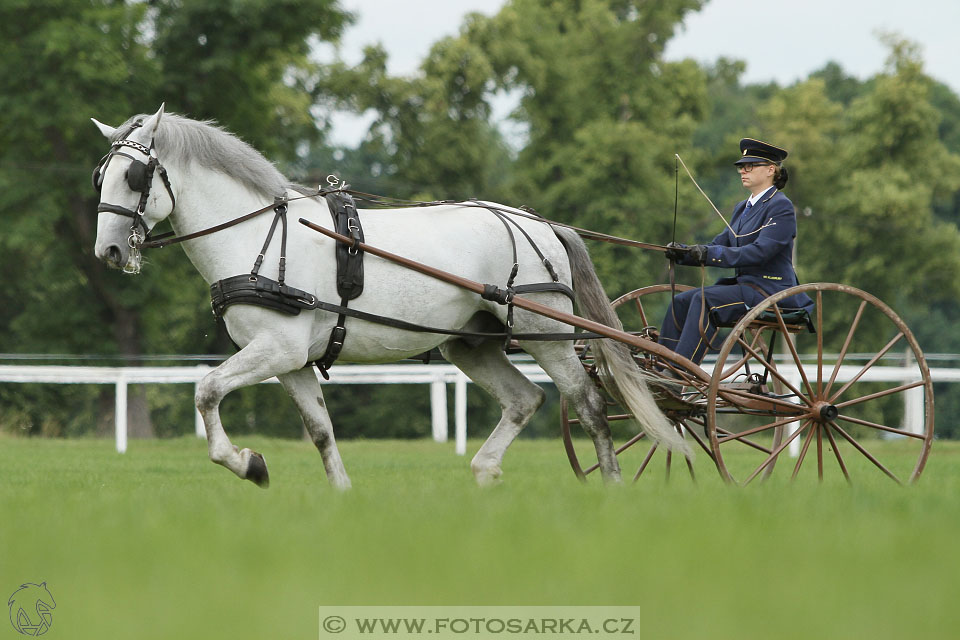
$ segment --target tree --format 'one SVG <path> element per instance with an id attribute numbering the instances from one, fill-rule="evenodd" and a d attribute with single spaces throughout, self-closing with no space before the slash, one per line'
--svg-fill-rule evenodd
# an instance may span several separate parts
<path id="1" fill-rule="evenodd" d="M 92 0 L 69 2 L 7 2 L 0 9 L 0 107 L 4 115 L 0 128 L 0 203 L 6 224 L 0 260 L 6 273 L 19 273 L 23 278 L 4 287 L 4 329 L 16 338 L 16 351 L 114 353 L 133 361 L 148 351 L 202 351 L 214 344 L 203 282 L 184 275 L 193 269 L 176 249 L 147 257 L 163 268 L 148 268 L 135 280 L 106 269 L 93 256 L 97 199 L 90 186 L 88 173 L 107 145 L 88 119 L 93 116 L 116 125 L 138 111 L 154 110 L 164 100 L 170 109 L 201 117 L 215 116 L 230 129 L 280 156 L 294 157 L 294 141 L 315 138 L 320 134 L 308 116 L 309 96 L 301 86 L 316 71 L 305 59 L 311 38 L 336 39 L 348 17 L 332 0 L 286 0 L 279 4 L 248 0 L 224 3 L 207 0 L 161 0 L 143 4 Z M 130 399 L 134 435 L 153 432 L 143 394 L 136 388 Z"/>
<path id="2" fill-rule="evenodd" d="M 801 124 L 806 151 L 810 184 L 807 189 L 819 188 L 817 196 L 807 191 L 815 213 L 808 227 L 818 240 L 805 246 L 814 258 L 805 262 L 810 277 L 828 277 L 866 289 L 894 306 L 911 311 L 939 300 L 956 299 L 960 293 L 960 234 L 955 226 L 933 216 L 933 202 L 954 195 L 960 187 L 960 156 L 949 152 L 938 136 L 940 115 L 928 100 L 930 81 L 922 72 L 922 63 L 911 43 L 889 39 L 891 51 L 887 72 L 876 78 L 868 92 L 853 100 L 841 119 L 842 136 L 816 123 Z M 824 132 L 819 142 L 810 132 Z"/>
<path id="3" fill-rule="evenodd" d="M 490 123 L 486 92 L 491 71 L 482 51 L 460 38 L 445 38 L 433 46 L 420 74 L 411 78 L 392 78 L 386 74 L 386 54 L 380 47 L 367 47 L 362 63 L 351 69 L 341 64 L 332 65 L 317 90 L 336 97 L 329 106 L 352 109 L 359 112 L 373 110 L 377 116 L 359 150 L 360 155 L 372 160 L 377 184 L 393 196 L 429 199 L 467 199 L 473 197 L 492 198 L 491 188 L 499 182 L 504 165 L 509 164 L 509 152 L 498 131 Z M 349 176 L 344 176 L 348 182 L 355 181 Z"/>
<path id="4" fill-rule="evenodd" d="M 464 84 L 474 88 L 470 95 L 504 89 L 519 92 L 522 97 L 514 118 L 526 124 L 530 140 L 519 153 L 506 192 L 509 201 L 531 205 L 550 218 L 628 236 L 668 242 L 674 195 L 674 152 L 690 147 L 690 138 L 706 107 L 704 73 L 691 61 L 667 64 L 662 58 L 664 46 L 685 13 L 699 8 L 702 2 L 690 0 L 651 3 L 626 0 L 587 0 L 569 3 L 546 0 L 514 0 L 493 17 L 471 16 L 462 30 L 463 49 L 483 52 L 491 77 Z M 594 255 L 601 277 L 611 291 L 623 291 L 649 282 L 663 271 L 663 256 L 630 254 L 618 248 L 605 247 Z"/>

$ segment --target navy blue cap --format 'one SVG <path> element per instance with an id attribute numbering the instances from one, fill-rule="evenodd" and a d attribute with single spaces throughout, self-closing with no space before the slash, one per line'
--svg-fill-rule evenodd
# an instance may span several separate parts
<path id="1" fill-rule="evenodd" d="M 741 157 L 734 164 L 759 163 L 773 163 L 778 165 L 784 161 L 788 154 L 787 150 L 775 146 L 765 142 L 750 138 L 743 138 L 740 142 Z"/>

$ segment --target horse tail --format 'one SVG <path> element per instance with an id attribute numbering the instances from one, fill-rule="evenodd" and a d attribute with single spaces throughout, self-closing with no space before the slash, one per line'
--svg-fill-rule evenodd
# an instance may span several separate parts
<path id="1" fill-rule="evenodd" d="M 641 371 L 634 360 L 627 345 L 611 339 L 593 340 L 595 362 L 604 388 L 635 417 L 641 427 L 653 440 L 692 459 L 693 452 L 659 408 L 646 382 L 646 377 Z M 566 250 L 570 263 L 575 294 L 580 313 L 589 319 L 619 330 L 623 327 L 602 286 L 584 243 L 575 231 L 561 227 L 552 227 Z"/>

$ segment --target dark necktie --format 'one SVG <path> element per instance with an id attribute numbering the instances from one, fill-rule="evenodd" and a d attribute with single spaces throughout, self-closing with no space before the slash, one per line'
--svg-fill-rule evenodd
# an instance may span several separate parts
<path id="1" fill-rule="evenodd" d="M 745 207 L 741 215 L 738 220 L 737 227 L 737 233 L 739 233 L 743 227 L 744 220 L 752 207 L 751 201 L 747 200 Z"/>

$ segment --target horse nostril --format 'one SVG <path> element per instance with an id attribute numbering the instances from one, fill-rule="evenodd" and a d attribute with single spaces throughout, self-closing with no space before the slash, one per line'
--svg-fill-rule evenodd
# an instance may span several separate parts
<path id="1" fill-rule="evenodd" d="M 115 265 L 119 265 L 122 258 L 122 254 L 120 249 L 117 245 L 113 245 L 108 247 L 105 253 L 105 257 L 108 262 Z"/>

